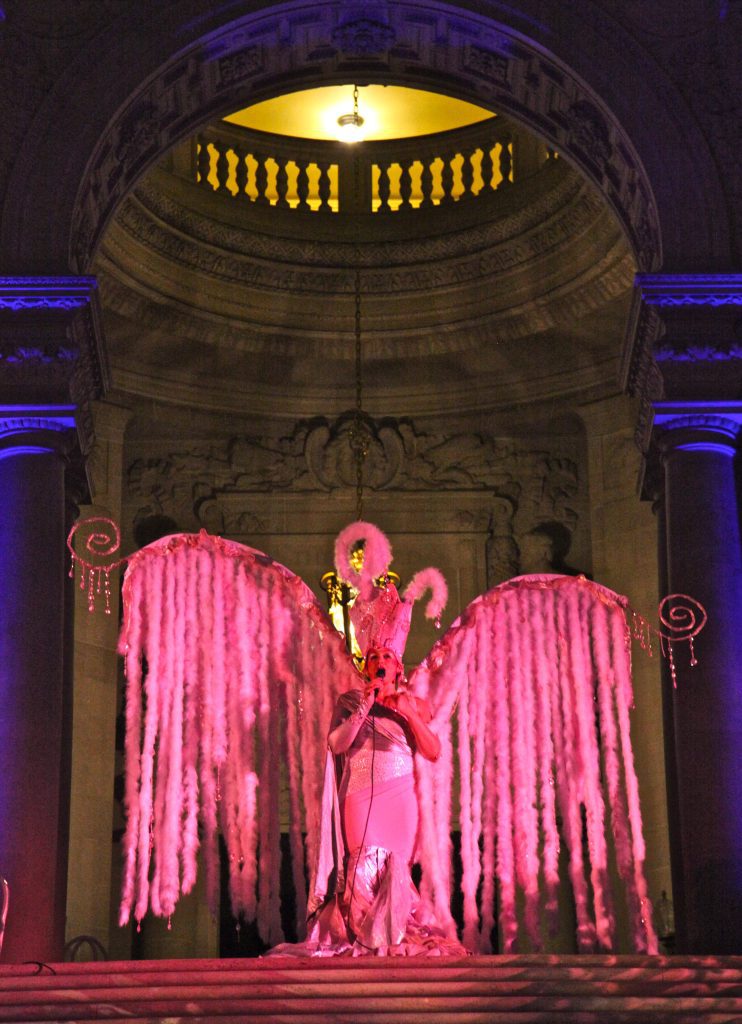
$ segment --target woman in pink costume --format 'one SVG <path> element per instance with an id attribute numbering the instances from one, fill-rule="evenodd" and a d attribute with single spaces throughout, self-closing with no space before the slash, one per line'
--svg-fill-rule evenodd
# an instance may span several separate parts
<path id="1" fill-rule="evenodd" d="M 433 761 L 440 755 L 440 742 L 429 726 L 431 715 L 427 702 L 408 692 L 402 662 L 392 645 L 393 637 L 387 632 L 387 644 L 381 644 L 380 630 L 375 644 L 366 652 L 366 686 L 343 693 L 337 701 L 328 738 L 331 767 L 324 785 L 322 850 L 332 856 L 332 865 L 320 863 L 319 877 L 330 878 L 331 897 L 326 896 L 322 885 L 315 889 L 307 938 L 316 956 L 342 953 L 388 955 L 467 955 L 464 946 L 437 924 L 431 907 L 425 904 L 412 881 L 410 872 L 418 829 L 418 810 L 414 771 L 414 753 Z M 389 597 L 399 602 L 393 587 Z"/>

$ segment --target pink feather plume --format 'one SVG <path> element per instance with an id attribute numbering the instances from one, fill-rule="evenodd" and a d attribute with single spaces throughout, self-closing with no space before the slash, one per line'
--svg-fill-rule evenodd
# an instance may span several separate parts
<path id="1" fill-rule="evenodd" d="M 403 593 L 403 599 L 411 603 L 417 600 L 429 589 L 432 593 L 425 610 L 425 617 L 431 620 L 438 620 L 446 606 L 448 597 L 448 588 L 443 574 L 436 567 L 429 567 L 419 571 L 411 578 Z"/>
<path id="2" fill-rule="evenodd" d="M 386 572 L 392 560 L 392 548 L 386 535 L 377 527 L 372 524 L 359 520 L 344 528 L 337 536 L 334 549 L 336 569 L 340 578 L 358 590 L 368 594 L 374 580 Z M 351 555 L 355 546 L 362 541 L 366 542 L 363 551 L 363 564 L 360 574 L 351 563 Z"/>

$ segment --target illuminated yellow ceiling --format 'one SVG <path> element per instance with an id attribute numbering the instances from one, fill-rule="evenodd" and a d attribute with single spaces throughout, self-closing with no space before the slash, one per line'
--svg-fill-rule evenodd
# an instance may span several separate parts
<path id="1" fill-rule="evenodd" d="M 396 86 L 369 85 L 359 87 L 359 113 L 364 119 L 364 136 L 368 141 L 405 138 L 436 133 L 469 125 L 493 116 L 492 111 L 452 97 L 426 91 Z M 252 129 L 300 138 L 331 140 L 337 138 L 337 117 L 353 111 L 353 84 L 343 86 L 329 86 L 286 94 L 254 105 L 228 116 L 225 120 Z"/>

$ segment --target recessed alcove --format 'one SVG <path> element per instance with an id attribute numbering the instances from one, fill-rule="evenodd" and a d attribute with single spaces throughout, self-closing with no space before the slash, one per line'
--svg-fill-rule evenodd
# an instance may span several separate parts
<path id="1" fill-rule="evenodd" d="M 451 594 L 448 622 L 483 590 L 529 567 L 534 550 L 561 571 L 585 572 L 620 588 L 631 582 L 636 551 L 655 545 L 643 508 L 629 509 L 639 462 L 632 442 L 632 404 L 620 392 L 618 376 L 636 261 L 623 230 L 601 193 L 569 162 L 517 122 L 498 115 L 420 138 L 374 141 L 350 149 L 337 142 L 289 137 L 214 121 L 164 155 L 124 198 L 104 235 L 95 260 L 116 400 L 130 411 L 123 444 L 121 513 L 125 547 L 134 548 L 136 527 L 164 516 L 183 531 L 209 530 L 269 552 L 315 587 L 331 560 L 333 536 L 357 514 L 355 468 L 347 437 L 357 384 L 355 316 L 358 283 L 363 409 L 370 419 L 371 445 L 364 467 L 364 515 L 389 532 L 403 579 L 433 560 L 447 575 Z M 195 903 L 169 931 L 155 926 L 140 941 L 140 955 L 196 955 L 216 940 Z M 292 164 L 338 167 L 334 179 L 308 181 L 305 206 L 297 201 L 298 176 L 278 172 Z M 415 165 L 418 156 L 453 163 L 446 188 L 440 168 L 429 176 L 425 203 L 420 170 L 402 184 L 402 168 Z M 408 654 L 410 665 L 421 660 L 436 632 L 416 613 Z M 666 873 L 664 808 L 657 806 L 657 877 Z M 382 210 L 377 168 L 396 166 Z M 657 715 L 657 696 L 647 686 L 647 716 Z M 364 182 L 364 201 L 346 187 L 356 178 Z M 653 582 L 643 581 L 644 604 L 653 602 Z M 481 172 L 484 152 L 493 166 L 486 185 Z M 571 948 L 568 927 L 554 948 Z"/>

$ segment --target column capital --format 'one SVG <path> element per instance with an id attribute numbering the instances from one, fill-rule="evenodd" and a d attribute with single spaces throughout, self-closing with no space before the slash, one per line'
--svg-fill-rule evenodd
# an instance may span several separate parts
<path id="1" fill-rule="evenodd" d="M 93 444 L 94 434 L 90 403 L 103 396 L 108 388 L 110 377 L 102 331 L 96 278 L 91 276 L 38 276 L 34 277 L 0 276 L 0 403 L 58 406 L 75 405 L 80 448 L 85 456 Z"/>
<path id="2" fill-rule="evenodd" d="M 659 406 L 664 403 L 697 406 L 689 412 L 678 412 L 678 416 L 700 414 L 700 406 L 709 406 L 708 414 L 735 419 L 732 413 L 713 410 L 713 406 L 733 406 L 742 391 L 742 339 L 739 326 L 742 306 L 742 273 L 712 274 L 656 273 L 636 275 L 634 299 L 628 326 L 621 370 L 622 386 L 627 393 L 640 399 L 635 440 L 645 458 L 640 481 L 640 491 L 649 496 L 662 484 L 656 441 L 659 427 L 668 428 L 658 420 Z"/>
<path id="3" fill-rule="evenodd" d="M 664 456 L 675 451 L 699 451 L 714 452 L 732 456 L 736 453 L 738 439 L 742 429 L 742 402 L 689 402 L 653 402 L 652 437 L 657 443 Z"/>
<path id="4" fill-rule="evenodd" d="M 0 404 L 0 459 L 14 454 L 52 452 L 66 454 L 70 446 L 70 432 L 76 430 L 75 406 L 60 406 L 4 405 Z"/>

